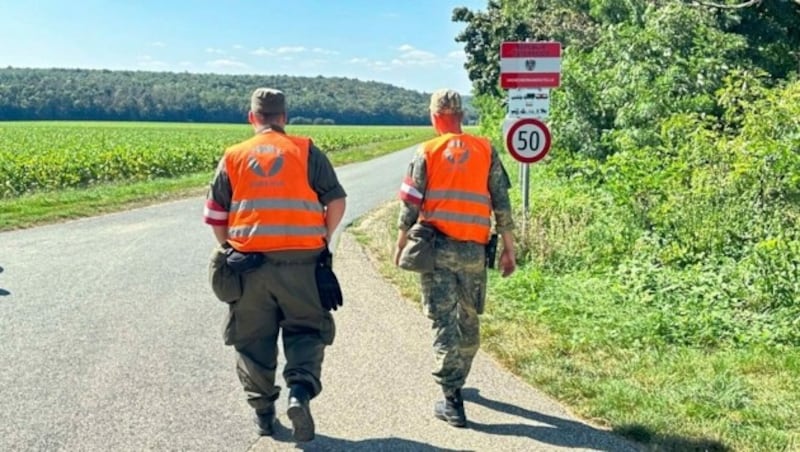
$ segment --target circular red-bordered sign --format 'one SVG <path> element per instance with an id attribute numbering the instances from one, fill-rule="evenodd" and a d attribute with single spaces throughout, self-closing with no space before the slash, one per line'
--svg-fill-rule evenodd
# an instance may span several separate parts
<path id="1" fill-rule="evenodd" d="M 534 163 L 544 158 L 550 150 L 551 144 L 551 135 L 549 129 L 545 123 L 535 118 L 520 118 L 510 125 L 505 136 L 506 147 L 510 154 L 517 160 L 523 163 Z"/>

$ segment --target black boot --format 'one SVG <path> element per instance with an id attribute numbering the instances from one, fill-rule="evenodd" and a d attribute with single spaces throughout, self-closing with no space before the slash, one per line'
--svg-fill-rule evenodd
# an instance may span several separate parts
<path id="1" fill-rule="evenodd" d="M 255 418 L 255 422 L 258 428 L 258 431 L 261 436 L 271 436 L 274 432 L 274 423 L 276 416 L 275 408 L 273 404 L 268 407 L 256 410 Z"/>
<path id="2" fill-rule="evenodd" d="M 466 427 L 466 417 L 460 389 L 456 389 L 452 394 L 445 394 L 445 399 L 437 402 L 436 401 L 434 413 L 437 418 L 445 421 L 449 424 L 456 427 Z"/>
<path id="3" fill-rule="evenodd" d="M 310 396 L 309 392 L 305 386 L 301 384 L 294 384 L 290 388 L 287 414 L 293 425 L 293 436 L 296 441 L 301 442 L 311 441 L 315 436 L 315 425 L 310 410 L 309 404 Z"/>

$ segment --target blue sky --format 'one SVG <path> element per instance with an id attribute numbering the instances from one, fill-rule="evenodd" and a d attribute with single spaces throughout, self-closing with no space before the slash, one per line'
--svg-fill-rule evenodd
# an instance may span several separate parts
<path id="1" fill-rule="evenodd" d="M 340 76 L 384 82 L 426 92 L 445 86 L 468 94 L 470 86 L 464 67 L 463 45 L 453 40 L 464 25 L 451 22 L 452 9 L 459 6 L 484 10 L 487 0 L 398 0 L 394 2 L 376 0 L 192 1 L 185 0 L 137 1 L 86 0 L 74 1 L 32 0 L 28 1 L 0 0 L 0 67 L 61 67 L 203 72 L 238 74 L 272 74 Z"/>

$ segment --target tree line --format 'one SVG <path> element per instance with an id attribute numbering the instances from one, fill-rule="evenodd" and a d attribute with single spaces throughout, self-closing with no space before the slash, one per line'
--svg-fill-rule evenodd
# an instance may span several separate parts
<path id="1" fill-rule="evenodd" d="M 90 120 L 240 123 L 246 120 L 250 94 L 255 87 L 264 86 L 278 87 L 286 93 L 290 119 L 294 124 L 411 125 L 425 125 L 430 123 L 427 109 L 429 94 L 378 82 L 336 77 L 305 77 L 282 75 L 236 75 L 73 69 L 37 69 L 0 67 L 0 120 Z"/>

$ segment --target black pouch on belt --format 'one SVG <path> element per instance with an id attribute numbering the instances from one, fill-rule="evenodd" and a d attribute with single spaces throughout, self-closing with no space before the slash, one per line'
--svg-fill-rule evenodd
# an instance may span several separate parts
<path id="1" fill-rule="evenodd" d="M 486 268 L 495 268 L 496 256 L 498 241 L 498 234 L 491 234 L 489 243 L 486 246 Z"/>
<path id="2" fill-rule="evenodd" d="M 315 273 L 316 282 L 321 303 L 324 308 L 329 311 L 338 309 L 338 307 L 343 305 L 343 297 L 338 279 L 332 269 L 332 256 L 326 244 L 324 249 L 321 253 L 316 264 Z"/>
<path id="3" fill-rule="evenodd" d="M 263 254 L 254 252 L 252 253 L 238 251 L 228 245 L 225 251 L 227 256 L 226 259 L 226 263 L 233 272 L 238 273 L 246 273 L 254 270 L 262 265 L 265 259 Z"/>

